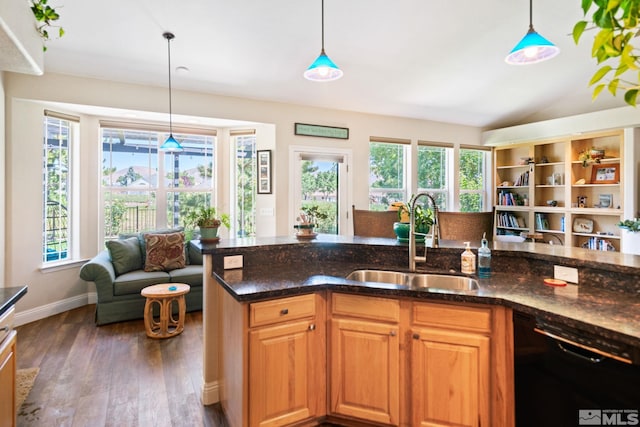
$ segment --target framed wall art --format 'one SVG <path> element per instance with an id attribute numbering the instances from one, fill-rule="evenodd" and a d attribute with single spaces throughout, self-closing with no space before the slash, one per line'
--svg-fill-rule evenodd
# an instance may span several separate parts
<path id="1" fill-rule="evenodd" d="M 620 182 L 620 163 L 612 163 L 610 164 L 593 164 L 592 169 L 591 184 L 616 184 Z"/>
<path id="2" fill-rule="evenodd" d="M 257 150 L 257 194 L 272 194 L 272 181 L 271 150 Z"/>

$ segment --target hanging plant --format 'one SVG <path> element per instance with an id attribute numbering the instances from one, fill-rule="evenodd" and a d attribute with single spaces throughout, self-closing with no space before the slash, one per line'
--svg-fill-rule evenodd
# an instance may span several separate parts
<path id="1" fill-rule="evenodd" d="M 632 42 L 637 40 L 638 31 L 640 27 L 640 0 L 582 0 L 582 8 L 585 19 L 576 23 L 573 29 L 573 37 L 576 45 L 585 30 L 595 29 L 599 32 L 594 35 L 591 54 L 599 65 L 612 58 L 612 61 L 598 69 L 592 77 L 589 85 L 594 87 L 592 98 L 596 99 L 602 90 L 606 88 L 614 97 L 620 89 L 624 94 L 624 99 L 627 104 L 635 106 L 640 86 L 640 77 L 637 72 L 640 67 L 640 58 Z M 605 77 L 611 78 L 608 82 L 602 82 Z M 594 11 L 589 14 L 593 5 Z M 629 78 L 622 79 L 623 75 Z"/>
<path id="2" fill-rule="evenodd" d="M 60 17 L 59 13 L 52 7 L 47 4 L 48 0 L 31 0 L 31 9 L 38 24 L 37 24 L 36 28 L 43 40 L 43 51 L 47 51 L 46 42 L 50 39 L 50 35 L 49 31 L 54 28 L 57 28 L 58 38 L 62 37 L 64 34 L 64 29 L 61 27 L 53 24 L 53 22 L 57 21 Z"/>

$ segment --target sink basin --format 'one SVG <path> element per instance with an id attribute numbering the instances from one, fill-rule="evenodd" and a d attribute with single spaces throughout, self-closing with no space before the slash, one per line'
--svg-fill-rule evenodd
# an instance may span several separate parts
<path id="1" fill-rule="evenodd" d="M 349 280 L 363 282 L 373 282 L 400 285 L 413 290 L 424 290 L 422 291 L 437 290 L 474 291 L 479 289 L 477 280 L 468 277 L 438 274 L 418 273 L 409 273 L 392 271 L 374 270 L 356 270 L 349 274 L 345 279 Z"/>
<path id="2" fill-rule="evenodd" d="M 407 273 L 391 271 L 371 270 L 356 270 L 349 274 L 346 279 L 355 281 L 366 282 L 376 282 L 400 285 L 406 286 L 409 282 L 410 278 Z"/>
<path id="3" fill-rule="evenodd" d="M 474 279 L 462 276 L 457 276 L 433 274 L 417 274 L 412 277 L 411 278 L 409 286 L 413 289 L 421 289 L 425 288 L 432 289 L 438 289 L 464 291 L 471 291 L 478 290 L 478 282 Z"/>

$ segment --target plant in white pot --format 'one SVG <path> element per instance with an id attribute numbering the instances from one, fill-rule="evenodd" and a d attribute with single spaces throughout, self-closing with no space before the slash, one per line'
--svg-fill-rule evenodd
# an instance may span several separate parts
<path id="1" fill-rule="evenodd" d="M 198 226 L 200 231 L 200 241 L 205 243 L 210 242 L 215 242 L 219 240 L 218 231 L 220 226 L 223 225 L 228 229 L 230 228 L 230 220 L 229 215 L 225 214 L 218 215 L 217 211 L 215 207 L 201 207 L 191 211 L 186 215 L 185 224 L 193 227 Z"/>

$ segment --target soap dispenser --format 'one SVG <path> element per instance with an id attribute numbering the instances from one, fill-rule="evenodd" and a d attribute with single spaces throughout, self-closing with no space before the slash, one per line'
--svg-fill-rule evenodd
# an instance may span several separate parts
<path id="1" fill-rule="evenodd" d="M 481 242 L 481 246 L 478 250 L 478 278 L 490 278 L 491 274 L 491 250 L 488 246 L 488 242 L 486 238 L 486 233 L 484 233 Z"/>
<path id="2" fill-rule="evenodd" d="M 475 254 L 471 251 L 470 246 L 470 242 L 464 242 L 466 246 L 465 250 L 461 256 L 461 269 L 462 273 L 467 274 L 474 274 L 476 269 L 476 259 Z"/>

